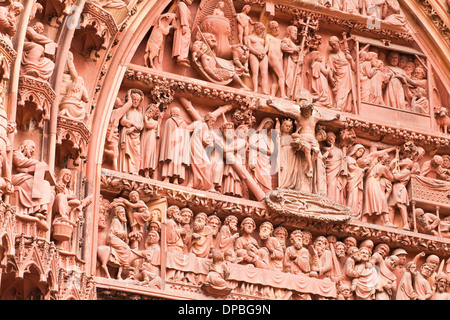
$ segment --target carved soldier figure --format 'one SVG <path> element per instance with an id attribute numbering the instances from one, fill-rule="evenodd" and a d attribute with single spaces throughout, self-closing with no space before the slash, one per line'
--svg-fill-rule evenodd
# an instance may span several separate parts
<path id="1" fill-rule="evenodd" d="M 120 120 L 120 124 L 122 127 L 120 135 L 120 159 L 121 171 L 137 175 L 139 173 L 141 157 L 141 149 L 140 140 L 141 132 L 144 126 L 143 115 L 142 116 L 141 106 L 144 99 L 144 95 L 142 91 L 138 89 L 135 89 L 128 92 L 128 98 L 132 105 Z"/>
<path id="2" fill-rule="evenodd" d="M 380 269 L 380 280 L 377 286 L 376 300 L 393 300 L 395 290 L 397 286 L 397 280 L 396 276 L 394 272 L 397 267 L 398 263 L 398 257 L 393 255 L 389 256 L 384 259 L 379 255 L 374 254 L 375 258 Z"/>
<path id="3" fill-rule="evenodd" d="M 376 270 L 372 263 L 370 262 L 371 258 L 371 253 L 369 249 L 364 247 L 359 250 L 360 263 L 355 266 L 355 276 L 352 281 L 351 289 L 355 294 L 356 300 L 373 300 L 375 294 L 376 286 L 378 279 Z"/>

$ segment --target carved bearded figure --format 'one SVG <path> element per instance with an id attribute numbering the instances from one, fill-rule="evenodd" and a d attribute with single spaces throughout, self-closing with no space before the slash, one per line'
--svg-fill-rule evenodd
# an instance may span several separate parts
<path id="1" fill-rule="evenodd" d="M 50 184 L 47 180 L 44 180 L 45 172 L 49 170 L 47 164 L 34 159 L 35 151 L 35 143 L 31 140 L 25 140 L 13 154 L 13 169 L 12 184 L 16 193 L 16 205 L 19 209 L 17 213 L 25 215 L 33 215 L 42 220 L 43 227 L 47 228 L 45 221 L 47 215 L 51 210 L 55 196 Z"/>
<path id="2" fill-rule="evenodd" d="M 120 145 L 121 149 L 120 158 L 121 170 L 126 173 L 137 174 L 139 173 L 141 157 L 141 149 L 140 140 L 141 132 L 144 126 L 142 111 L 140 110 L 144 97 L 143 92 L 136 89 L 131 92 L 128 97 L 133 102 L 130 108 L 120 120 L 121 128 Z"/>

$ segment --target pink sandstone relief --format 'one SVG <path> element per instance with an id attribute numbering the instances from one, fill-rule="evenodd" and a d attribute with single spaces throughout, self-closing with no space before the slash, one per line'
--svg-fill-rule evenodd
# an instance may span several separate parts
<path id="1" fill-rule="evenodd" d="M 126 288 L 142 295 L 196 299 L 365 300 L 450 300 L 450 163 L 448 66 L 426 46 L 408 12 L 395 0 L 323 0 L 270 2 L 261 0 L 190 0 L 160 1 L 146 18 L 147 1 L 88 1 L 81 7 L 73 1 L 48 0 L 30 4 L 12 0 L 0 5 L 0 299 L 96 299 L 96 288 Z M 428 1 L 416 5 L 427 12 Z M 127 38 L 130 29 L 141 32 Z"/>

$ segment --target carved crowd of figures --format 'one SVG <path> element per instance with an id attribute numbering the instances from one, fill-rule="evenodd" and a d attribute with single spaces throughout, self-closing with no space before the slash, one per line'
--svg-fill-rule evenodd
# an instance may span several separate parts
<path id="1" fill-rule="evenodd" d="M 340 239 L 334 236 L 313 235 L 309 230 L 293 230 L 289 232 L 283 225 L 275 226 L 267 221 L 258 225 L 250 216 L 241 220 L 231 214 L 222 219 L 215 214 L 195 213 L 190 209 L 172 205 L 167 208 L 167 220 L 165 224 L 165 247 L 169 255 L 184 257 L 183 265 L 187 265 L 192 260 L 192 271 L 172 269 L 169 263 L 166 277 L 166 281 L 186 282 L 201 286 L 207 292 L 224 296 L 232 291 L 241 293 L 273 298 L 312 299 L 314 295 L 258 286 L 244 283 L 228 278 L 235 265 L 252 265 L 259 269 L 279 271 L 278 277 L 283 274 L 298 275 L 307 282 L 316 279 L 333 282 L 336 287 L 336 300 L 440 300 L 449 298 L 449 260 L 441 259 L 437 255 L 421 253 L 411 257 L 403 248 L 391 249 L 387 244 L 381 243 L 376 244 L 370 240 L 359 241 L 350 236 Z M 161 287 L 161 215 L 150 213 L 145 204 L 139 205 L 139 195 L 134 190 L 128 199 L 118 197 L 111 203 L 105 199 L 102 204 L 99 226 L 100 231 L 98 256 L 106 276 L 110 277 L 110 262 L 120 269 L 116 275 L 117 279 L 124 279 L 143 285 Z M 196 274 L 194 265 L 202 264 L 205 258 L 210 261 L 208 274 Z M 112 260 L 106 261 L 103 251 L 107 248 L 111 253 Z M 132 230 L 140 230 L 140 238 Z M 137 229 L 133 225 L 140 225 Z"/>
<path id="2" fill-rule="evenodd" d="M 313 94 L 313 100 L 317 105 L 355 114 L 357 110 L 358 88 L 362 103 L 370 103 L 425 114 L 430 113 L 427 83 L 427 67 L 422 58 L 415 55 L 382 49 L 372 45 L 367 45 L 358 52 L 351 37 L 344 33 L 342 39 L 332 34 L 327 43 L 321 44 L 322 36 L 318 34 L 318 22 L 310 19 L 301 20 L 284 28 L 277 21 L 272 20 L 265 24 L 255 20 L 251 15 L 252 7 L 246 4 L 238 14 L 231 1 L 210 1 L 199 9 L 197 16 L 201 16 L 203 23 L 194 23 L 189 8 L 193 1 L 189 0 L 179 2 L 174 13 L 166 13 L 158 18 L 147 44 L 145 58 L 146 65 L 153 68 L 163 69 L 162 65 L 164 41 L 170 30 L 174 28 L 172 56 L 180 66 L 188 68 L 192 61 L 195 68 L 206 80 L 220 84 L 228 84 L 234 81 L 240 88 L 269 95 L 296 100 L 299 89 L 307 89 Z M 318 1 L 317 4 L 348 12 L 376 17 L 395 24 L 403 24 L 404 20 L 397 1 Z M 230 44 L 228 38 L 234 36 L 234 43 Z"/>
<path id="3" fill-rule="evenodd" d="M 422 161 L 426 151 L 410 142 L 398 147 L 364 145 L 346 137 L 348 129 L 336 131 L 327 130 L 322 124 L 340 120 L 340 113 L 322 114 L 309 100 L 303 100 L 298 104 L 281 104 L 271 100 L 265 101 L 267 105 L 284 114 L 285 118 L 263 118 L 258 125 L 253 127 L 248 124 L 236 124 L 225 119 L 221 125 L 216 125 L 217 113 L 209 113 L 192 122 L 182 115 L 182 107 L 174 106 L 162 112 L 157 104 L 151 104 L 143 111 L 144 94 L 139 89 L 130 89 L 127 94 L 126 103 L 115 111 L 107 141 L 115 168 L 123 172 L 152 178 L 201 190 L 220 193 L 237 197 L 255 199 L 254 188 L 265 194 L 277 188 L 301 191 L 326 196 L 335 203 L 348 206 L 353 213 L 353 217 L 363 221 L 412 231 L 417 209 L 411 207 L 407 187 L 413 175 L 431 178 L 436 186 L 440 180 L 450 181 L 448 155 L 435 155 L 430 161 Z M 163 122 L 164 112 L 169 116 Z M 399 216 L 401 222 L 395 223 Z"/>

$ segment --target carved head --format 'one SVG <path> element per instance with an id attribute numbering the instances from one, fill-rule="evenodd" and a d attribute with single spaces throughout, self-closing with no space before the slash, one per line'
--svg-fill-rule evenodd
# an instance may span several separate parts
<path id="1" fill-rule="evenodd" d="M 303 233 L 303 246 L 306 247 L 310 245 L 313 237 L 311 232 L 308 230 L 304 230 L 302 231 Z"/>
<path id="2" fill-rule="evenodd" d="M 228 215 L 225 219 L 224 221 L 224 225 L 228 226 L 231 232 L 236 233 L 238 229 L 238 219 L 236 216 L 232 215 Z"/>
<path id="3" fill-rule="evenodd" d="M 204 229 L 207 223 L 208 215 L 207 217 L 206 213 L 199 213 L 195 216 L 194 220 L 194 224 L 193 227 L 196 232 L 200 231 Z"/>
<path id="4" fill-rule="evenodd" d="M 133 203 L 137 203 L 140 199 L 138 191 L 134 190 L 129 193 L 129 200 Z"/>
<path id="5" fill-rule="evenodd" d="M 405 267 L 406 271 L 411 273 L 413 275 L 417 275 L 418 273 L 418 271 L 416 263 L 412 261 L 411 261 L 407 263 Z"/>
<path id="6" fill-rule="evenodd" d="M 293 121 L 290 119 L 283 119 L 281 123 L 281 132 L 287 134 L 291 134 L 293 131 Z"/>
<path id="7" fill-rule="evenodd" d="M 181 112 L 180 108 L 176 107 L 172 107 L 174 108 L 171 108 L 170 112 L 170 116 L 173 117 L 179 117 L 181 116 Z"/>
<path id="8" fill-rule="evenodd" d="M 369 261 L 371 257 L 371 253 L 370 249 L 366 247 L 363 247 L 359 249 L 359 255 L 360 261 L 364 262 L 368 262 Z"/>
<path id="9" fill-rule="evenodd" d="M 328 244 L 328 243 L 327 239 L 323 236 L 318 236 L 314 241 L 314 247 L 316 251 L 319 255 L 319 256 L 322 255 L 322 254 L 326 248 Z"/>
<path id="10" fill-rule="evenodd" d="M 249 14 L 251 10 L 251 6 L 249 5 L 244 5 L 241 12 L 246 13 L 244 14 Z"/>
<path id="11" fill-rule="evenodd" d="M 360 158 L 364 155 L 365 151 L 365 147 L 364 146 L 360 144 L 355 144 L 357 145 L 354 145 L 349 153 L 350 158 L 351 157 L 355 157 L 353 158 L 358 159 Z"/>
<path id="12" fill-rule="evenodd" d="M 121 222 L 125 222 L 127 221 L 126 212 L 126 208 L 124 206 L 120 205 L 119 205 L 114 208 L 114 213 L 115 217 L 117 217 Z"/>
<path id="13" fill-rule="evenodd" d="M 203 120 L 208 126 L 209 128 L 213 128 L 213 127 L 215 124 L 217 118 L 216 117 L 213 113 L 209 112 L 204 116 Z"/>
<path id="14" fill-rule="evenodd" d="M 291 25 L 287 27 L 286 31 L 286 35 L 292 40 L 297 40 L 298 36 L 298 30 L 296 26 Z"/>
<path id="15" fill-rule="evenodd" d="M 384 259 L 389 254 L 390 250 L 389 246 L 388 245 L 384 243 L 380 243 L 375 247 L 374 252 L 378 252 Z"/>
<path id="16" fill-rule="evenodd" d="M 369 248 L 372 251 L 374 248 L 374 244 L 372 240 L 368 239 L 365 240 L 360 243 L 360 247 L 365 247 Z"/>
<path id="17" fill-rule="evenodd" d="M 392 255 L 398 256 L 399 260 L 398 264 L 400 265 L 404 265 L 406 261 L 407 253 L 404 249 L 400 248 L 396 248 L 392 253 Z"/>
<path id="18" fill-rule="evenodd" d="M 150 245 L 157 244 L 159 242 L 160 238 L 159 233 L 155 231 L 150 231 L 148 234 L 146 242 L 147 249 Z"/>
<path id="19" fill-rule="evenodd" d="M 300 111 L 302 116 L 307 118 L 313 115 L 314 107 L 313 103 L 307 100 L 304 100 L 300 102 Z"/>
<path id="20" fill-rule="evenodd" d="M 254 33 L 258 35 L 258 36 L 262 34 L 265 30 L 265 28 L 264 24 L 260 22 L 256 22 L 254 26 Z"/>
<path id="21" fill-rule="evenodd" d="M 58 182 L 62 183 L 70 188 L 71 188 L 72 176 L 72 172 L 68 169 L 61 169 L 58 176 Z"/>
<path id="22" fill-rule="evenodd" d="M 215 232 L 215 234 L 216 236 L 220 228 L 222 223 L 221 222 L 220 218 L 216 215 L 210 215 L 207 219 L 207 225 L 211 226 L 214 230 Z"/>
<path id="23" fill-rule="evenodd" d="M 436 281 L 436 287 L 437 291 L 442 292 L 446 292 L 449 284 L 449 281 L 446 274 L 442 272 L 438 274 L 437 274 L 435 279 Z"/>
<path id="24" fill-rule="evenodd" d="M 245 138 L 247 135 L 248 130 L 249 130 L 248 126 L 244 125 L 241 125 L 237 127 L 236 132 L 236 136 L 241 139 L 245 139 Z"/>
<path id="25" fill-rule="evenodd" d="M 131 94 L 131 99 L 133 107 L 139 107 L 141 103 L 144 99 L 144 95 L 143 95 L 142 91 L 140 91 L 134 90 Z"/>
<path id="26" fill-rule="evenodd" d="M 332 52 L 336 53 L 340 51 L 340 41 L 338 37 L 334 36 L 331 36 L 329 40 L 329 45 L 331 49 Z"/>
<path id="27" fill-rule="evenodd" d="M 434 270 L 432 271 L 436 270 L 437 266 L 438 266 L 440 261 L 439 256 L 431 254 L 433 255 L 429 255 L 426 259 L 426 263 Z"/>
<path id="28" fill-rule="evenodd" d="M 269 22 L 268 27 L 271 35 L 276 37 L 277 36 L 278 36 L 280 32 L 279 29 L 279 23 L 273 20 Z"/>
<path id="29" fill-rule="evenodd" d="M 294 248 L 298 250 L 302 248 L 303 246 L 303 234 L 301 230 L 294 230 L 291 234 L 289 239 L 290 239 L 291 244 L 295 247 Z"/>
<path id="30" fill-rule="evenodd" d="M 255 221 L 251 218 L 250 217 L 246 217 L 241 223 L 240 227 L 243 232 L 249 234 L 250 234 L 256 229 L 256 225 Z"/>
<path id="31" fill-rule="evenodd" d="M 425 263 L 420 267 L 420 274 L 426 278 L 428 278 L 432 275 L 433 271 L 433 269 L 429 264 Z"/>
<path id="32" fill-rule="evenodd" d="M 407 74 L 412 75 L 412 73 L 413 73 L 415 69 L 415 65 L 413 61 L 408 61 L 405 66 L 404 69 Z"/>
<path id="33" fill-rule="evenodd" d="M 36 33 L 41 34 L 43 33 L 44 29 L 44 25 L 40 22 L 36 22 L 33 27 L 33 29 Z"/>
<path id="34" fill-rule="evenodd" d="M 355 238 L 350 236 L 348 237 L 346 237 L 343 242 L 344 242 L 344 243 L 346 247 L 346 251 L 348 251 L 349 248 L 353 246 L 355 247 L 357 246 L 357 242 Z"/>
<path id="35" fill-rule="evenodd" d="M 13 12 L 14 16 L 16 17 L 20 15 L 23 11 L 24 9 L 23 5 L 19 2 L 17 1 L 13 1 L 10 6 L 9 9 L 9 11 Z"/>
<path id="36" fill-rule="evenodd" d="M 342 259 L 346 257 L 345 244 L 343 242 L 337 241 L 334 245 L 335 253 L 337 257 Z"/>
<path id="37" fill-rule="evenodd" d="M 399 258 L 397 256 L 393 255 L 390 256 L 385 259 L 385 261 L 386 265 L 389 270 L 394 271 L 396 269 L 399 264 Z"/>
<path id="38" fill-rule="evenodd" d="M 391 52 L 388 57 L 388 61 L 391 66 L 396 67 L 398 66 L 400 59 L 400 54 L 396 52 Z"/>
<path id="39" fill-rule="evenodd" d="M 265 240 L 272 236 L 273 229 L 273 225 L 270 222 L 266 221 L 260 225 L 259 231 L 259 235 L 262 240 Z"/>
<path id="40" fill-rule="evenodd" d="M 403 69 L 405 69 L 406 66 L 409 60 L 407 56 L 403 55 L 400 55 L 399 60 L 398 68 L 399 67 Z"/>
<path id="41" fill-rule="evenodd" d="M 191 222 L 192 216 L 193 218 L 193 213 L 191 209 L 187 208 L 184 208 L 180 210 L 181 222 L 184 224 L 190 224 Z"/>
<path id="42" fill-rule="evenodd" d="M 169 206 L 167 210 L 167 215 L 169 219 L 173 219 L 178 222 L 180 222 L 176 219 L 180 219 L 180 208 L 178 206 L 174 205 L 170 206 Z"/>
<path id="43" fill-rule="evenodd" d="M 412 75 L 413 79 L 420 80 L 422 80 L 426 78 L 426 73 L 427 75 L 425 68 L 421 66 L 415 68 Z"/>
<path id="44" fill-rule="evenodd" d="M 154 231 L 158 233 L 161 231 L 161 223 L 158 221 L 152 220 L 149 224 L 150 225 L 148 227 L 149 231 Z"/>
<path id="45" fill-rule="evenodd" d="M 352 258 L 355 261 L 360 261 L 360 253 L 358 247 L 354 246 L 352 246 L 348 248 L 347 253 L 348 257 Z"/>
<path id="46" fill-rule="evenodd" d="M 284 241 L 287 239 L 288 235 L 288 231 L 282 226 L 278 226 L 278 227 L 274 229 L 273 234 L 276 238 L 281 239 Z"/>
<path id="47" fill-rule="evenodd" d="M 326 140 L 328 144 L 329 145 L 331 146 L 335 144 L 336 140 L 336 136 L 332 131 L 328 131 L 330 132 L 327 132 L 327 136 Z"/>
<path id="48" fill-rule="evenodd" d="M 24 140 L 19 147 L 19 151 L 27 158 L 31 159 L 34 158 L 35 150 L 35 144 L 33 140 Z"/>

